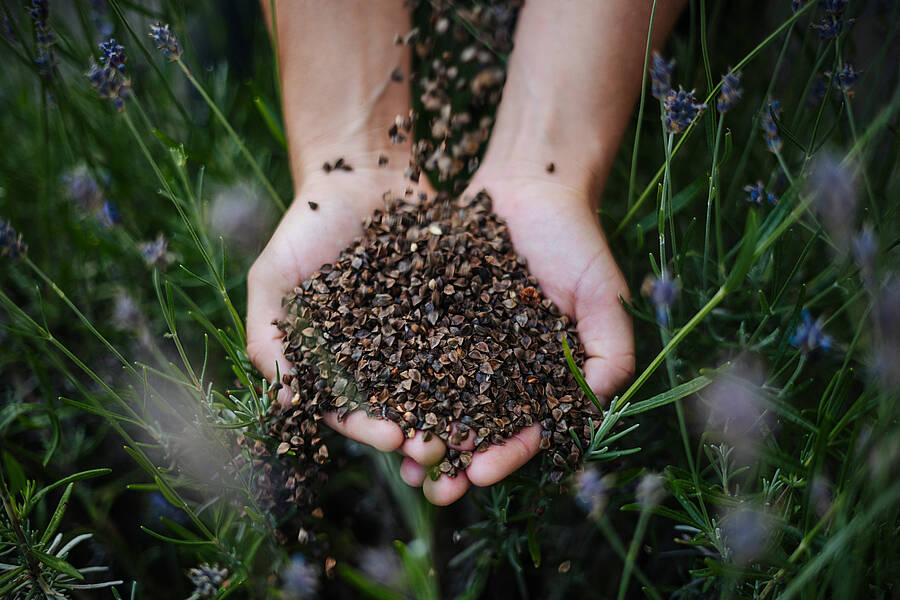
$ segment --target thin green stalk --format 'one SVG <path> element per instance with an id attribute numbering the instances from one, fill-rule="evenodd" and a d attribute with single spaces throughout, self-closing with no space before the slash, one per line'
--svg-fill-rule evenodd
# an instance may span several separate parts
<path id="1" fill-rule="evenodd" d="M 775 85 L 777 79 L 787 54 L 794 28 L 793 24 L 785 37 L 785 38 L 774 67 L 765 92 L 762 97 L 763 101 L 761 108 L 756 112 L 755 111 L 750 131 L 758 135 L 760 131 L 759 123 L 762 116 L 763 112 L 768 110 L 768 103 L 772 95 Z M 726 197 L 733 197 L 737 187 L 741 184 L 745 168 L 749 159 L 751 150 L 755 146 L 750 143 L 745 143 L 738 164 L 731 177 L 731 183 L 727 191 Z"/>
<path id="2" fill-rule="evenodd" d="M 816 575 L 826 564 L 842 552 L 846 552 L 853 538 L 860 531 L 867 527 L 884 511 L 894 507 L 900 495 L 900 483 L 896 483 L 867 507 L 866 512 L 859 514 L 832 536 L 816 554 L 814 558 L 794 577 L 781 596 L 779 600 L 789 600 L 799 595 L 801 591 Z M 803 550 L 799 546 L 791 557 L 794 561 Z M 812 531 L 803 540 L 808 545 L 811 540 L 807 540 Z"/>
<path id="3" fill-rule="evenodd" d="M 651 8 L 651 12 L 646 41 L 640 100 L 635 127 L 635 137 L 632 152 L 631 165 L 626 202 L 626 206 L 630 208 L 632 203 L 636 181 L 637 161 L 640 138 L 640 131 L 644 110 L 646 94 L 646 83 L 650 52 L 650 47 L 655 16 L 655 11 L 658 0 L 654 0 Z"/>
<path id="4" fill-rule="evenodd" d="M 239 337 L 244 344 L 246 337 L 242 321 L 227 293 L 225 281 L 221 278 L 196 229 L 179 202 L 177 196 L 144 142 L 127 111 L 123 111 L 122 116 L 145 157 L 162 185 L 166 193 L 188 230 L 194 242 L 216 281 Z"/>
<path id="5" fill-rule="evenodd" d="M 280 62 L 279 47 L 279 36 L 276 15 L 275 4 L 275 0 L 269 0 L 269 4 L 271 20 L 273 44 L 273 53 L 275 72 L 275 86 L 277 98 L 281 98 Z"/>
<path id="6" fill-rule="evenodd" d="M 717 292 L 671 339 L 625 392 L 613 403 L 612 410 L 618 410 L 634 396 L 641 388 L 673 349 L 678 346 L 691 331 L 718 306 L 727 295 L 726 289 L 722 286 Z"/>
<path id="7" fill-rule="evenodd" d="M 707 208 L 705 226 L 702 277 L 702 290 L 706 291 L 707 280 L 708 258 L 708 250 L 710 238 L 710 229 L 713 197 L 716 196 L 717 184 L 718 154 L 719 150 L 724 121 L 724 113 L 720 113 L 718 121 L 710 174 L 710 183 L 707 201 Z M 718 220 L 719 212 L 717 209 L 716 214 Z M 721 261 L 721 250 L 718 257 Z"/>
<path id="8" fill-rule="evenodd" d="M 774 153 L 780 166 L 782 170 L 789 182 L 790 186 L 794 186 L 794 179 L 789 169 L 786 164 L 782 155 L 780 151 L 775 151 Z"/>
<path id="9" fill-rule="evenodd" d="M 91 322 L 77 307 L 67 296 L 58 285 L 43 272 L 27 255 L 23 260 L 39 278 L 43 280 L 50 288 L 76 315 L 82 323 L 120 362 L 133 376 L 138 373 L 131 364 L 94 326 Z"/>
<path id="10" fill-rule="evenodd" d="M 764 39 L 749 53 L 733 67 L 732 71 L 740 71 L 756 57 L 770 43 L 779 36 L 786 29 L 792 26 L 803 15 L 817 5 L 813 1 L 802 8 Z M 614 231 L 612 237 L 618 237 L 634 217 L 643 203 L 650 195 L 653 189 L 664 174 L 665 166 L 664 164 L 657 171 L 636 201 L 627 212 Z M 696 119 L 684 132 L 672 152 L 673 157 L 676 155 L 693 130 L 696 124 Z M 721 82 L 710 90 L 710 92 L 703 103 L 710 104 L 719 90 Z"/>
<path id="11" fill-rule="evenodd" d="M 203 87 L 180 58 L 176 61 L 190 82 L 203 98 L 216 117 L 226 130 L 243 155 L 277 207 L 282 213 L 286 211 L 286 206 L 240 137 Z"/>
<path id="12" fill-rule="evenodd" d="M 872 216 L 876 222 L 880 221 L 880 212 L 878 208 L 864 162 L 860 160 L 859 169 L 860 173 L 868 199 L 868 203 L 872 210 Z M 859 139 L 854 116 L 850 95 L 845 86 L 840 86 L 840 88 L 846 111 L 847 120 L 850 128 L 852 138 L 855 145 Z M 843 62 L 840 38 L 836 45 L 836 50 L 837 68 L 841 68 Z"/>
<path id="13" fill-rule="evenodd" d="M 665 177 L 663 178 L 662 189 L 658 211 L 659 264 L 662 276 L 666 277 L 666 218 L 668 210 L 667 191 L 670 180 L 670 165 L 674 135 L 665 131 L 664 117 L 663 120 L 663 137 L 666 155 L 665 168 Z"/>
<path id="14" fill-rule="evenodd" d="M 610 546 L 623 561 L 623 564 L 627 559 L 627 552 L 621 540 L 615 530 L 610 523 L 608 517 L 605 516 L 597 521 L 597 526 L 605 536 Z M 655 588 L 652 583 L 635 562 L 632 567 L 634 575 L 643 586 L 646 594 L 654 600 L 661 600 L 661 595 Z"/>
<path id="15" fill-rule="evenodd" d="M 109 4 L 140 49 L 146 60 L 163 83 L 163 87 L 183 119 L 184 123 L 190 123 L 190 119 L 186 111 L 180 102 L 162 71 L 145 45 L 143 40 L 132 27 L 130 23 L 125 16 L 124 11 L 120 5 L 118 0 L 110 0 Z"/>
<path id="16" fill-rule="evenodd" d="M 666 147 L 667 172 L 666 177 L 667 185 L 664 186 L 664 193 L 666 208 L 666 217 L 669 227 L 669 231 L 671 238 L 671 246 L 673 261 L 673 270 L 675 260 L 678 255 L 676 244 L 677 240 L 675 229 L 672 187 L 673 189 L 671 165 L 672 151 L 672 145 L 675 134 L 669 133 L 669 137 Z"/>
<path id="17" fill-rule="evenodd" d="M 640 546 L 645 534 L 651 511 L 644 507 L 641 511 L 635 533 L 631 541 L 625 560 L 617 596 L 618 600 L 623 600 L 626 596 L 628 586 Z"/>

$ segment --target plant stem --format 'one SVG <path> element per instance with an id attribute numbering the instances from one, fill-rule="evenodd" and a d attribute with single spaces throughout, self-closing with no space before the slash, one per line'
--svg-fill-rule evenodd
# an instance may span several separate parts
<path id="1" fill-rule="evenodd" d="M 613 403 L 612 410 L 618 410 L 639 390 L 665 359 L 666 355 L 674 349 L 727 295 L 725 288 L 721 287 L 717 292 L 671 339 L 625 392 Z"/>
<path id="2" fill-rule="evenodd" d="M 644 536 L 651 512 L 646 507 L 641 511 L 635 533 L 632 539 L 626 556 L 621 580 L 618 591 L 618 600 L 623 600 L 626 596 L 628 585 L 637 555 Z"/>
<path id="3" fill-rule="evenodd" d="M 652 37 L 657 0 L 653 0 L 645 47 L 644 68 L 642 77 L 641 92 L 639 105 L 635 127 L 635 137 L 632 151 L 631 166 L 629 177 L 628 189 L 626 199 L 626 207 L 630 208 L 634 193 L 634 189 L 636 182 L 637 161 L 640 138 L 640 131 L 644 110 L 646 94 L 646 83 L 650 52 L 650 45 Z"/>
<path id="4" fill-rule="evenodd" d="M 283 214 L 286 210 L 286 206 L 240 137 L 212 99 L 180 58 L 176 61 L 190 82 L 203 98 L 221 124 L 222 124 L 247 161 L 275 204 Z"/>
<path id="5" fill-rule="evenodd" d="M 749 53 L 731 69 L 735 71 L 739 71 L 752 61 L 765 47 L 775 39 L 786 29 L 791 26 L 803 15 L 818 4 L 811 2 L 802 8 L 764 39 Z M 636 201 L 629 209 L 612 234 L 613 238 L 618 237 L 634 217 L 642 204 L 651 193 L 653 189 L 664 174 L 664 164 L 657 171 Z M 675 147 L 672 154 L 676 155 L 683 144 L 693 130 L 696 123 L 696 119 L 684 132 Z M 704 103 L 710 104 L 721 86 L 721 82 L 711 89 Z"/>
<path id="6" fill-rule="evenodd" d="M 718 154 L 724 121 L 724 113 L 720 113 L 718 121 L 711 168 L 710 175 L 710 182 L 707 203 L 704 243 L 702 277 L 702 290 L 706 291 L 707 280 L 708 260 L 708 249 L 709 245 L 712 207 L 713 197 L 717 195 L 717 184 Z M 721 261 L 721 248 L 717 259 Z M 716 214 L 717 220 L 720 214 L 717 209 Z"/>

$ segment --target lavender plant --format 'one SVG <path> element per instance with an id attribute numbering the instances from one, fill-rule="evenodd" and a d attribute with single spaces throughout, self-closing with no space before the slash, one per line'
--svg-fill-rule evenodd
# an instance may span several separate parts
<path id="1" fill-rule="evenodd" d="M 604 193 L 603 223 L 633 293 L 626 306 L 635 320 L 638 374 L 614 399 L 593 397 L 567 348 L 562 357 L 598 408 L 587 445 L 576 438 L 586 462 L 557 483 L 535 464 L 447 509 L 433 509 L 401 482 L 397 461 L 336 438 L 328 440 L 330 481 L 319 490 L 318 508 L 286 502 L 282 494 L 296 454 L 280 451 L 271 404 L 281 382 L 262 379 L 246 358 L 243 302 L 246 270 L 271 224 L 263 209 L 233 210 L 235 202 L 282 204 L 291 187 L 278 106 L 277 69 L 261 16 L 253 5 L 184 6 L 78 0 L 69 8 L 58 2 L 1 3 L 4 67 L 0 76 L 0 210 L 0 597 L 206 598 L 411 597 L 890 598 L 900 588 L 897 531 L 900 365 L 897 138 L 900 91 L 895 47 L 900 31 L 900 7 L 879 1 L 775 2 L 764 6 L 693 1 L 668 45 L 645 57 L 645 90 Z M 414 2 L 415 31 L 397 36 L 416 48 L 414 95 L 420 116 L 393 131 L 425 140 L 410 169 L 456 190 L 477 166 L 490 126 L 489 98 L 499 96 L 517 2 Z M 456 109 L 472 104 L 470 85 L 452 89 L 448 82 L 481 73 L 478 110 L 462 119 Z"/>

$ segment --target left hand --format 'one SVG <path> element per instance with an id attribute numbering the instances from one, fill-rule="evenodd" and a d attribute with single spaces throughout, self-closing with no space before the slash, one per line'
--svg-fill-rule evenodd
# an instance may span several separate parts
<path id="1" fill-rule="evenodd" d="M 608 398 L 632 377 L 635 368 L 634 345 L 631 321 L 619 298 L 629 299 L 628 287 L 616 264 L 600 226 L 588 183 L 589 178 L 567 177 L 564 164 L 552 175 L 536 165 L 493 165 L 485 164 L 464 194 L 474 194 L 484 189 L 492 196 L 494 213 L 506 220 L 516 252 L 528 259 L 528 268 L 539 282 L 543 294 L 577 322 L 577 332 L 587 355 L 583 368 L 588 385 L 599 397 Z M 489 486 L 501 480 L 530 460 L 539 450 L 541 425 L 537 424 L 520 432 L 501 445 L 475 454 L 469 467 L 453 479 L 444 475 L 435 481 L 426 476 L 425 467 L 406 457 L 401 468 L 402 477 L 409 485 L 421 485 L 427 498 L 434 504 L 449 504 L 463 495 L 471 484 Z"/>

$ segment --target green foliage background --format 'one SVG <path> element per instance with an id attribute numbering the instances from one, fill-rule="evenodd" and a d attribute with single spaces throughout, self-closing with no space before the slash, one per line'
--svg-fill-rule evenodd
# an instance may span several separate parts
<path id="1" fill-rule="evenodd" d="M 216 597 L 293 597 L 288 568 L 306 565 L 317 579 L 331 556 L 338 565 L 317 587 L 324 597 L 718 597 L 889 598 L 898 594 L 898 372 L 900 364 L 900 289 L 898 285 L 898 4 L 853 0 L 840 18 L 857 20 L 836 39 L 823 41 L 809 24 L 836 18 L 813 1 L 794 14 L 789 3 L 690 2 L 665 51 L 677 64 L 672 78 L 710 106 L 688 131 L 669 140 L 662 134 L 657 101 L 646 92 L 606 188 L 601 219 L 634 294 L 638 378 L 612 404 L 585 468 L 604 484 L 588 490 L 586 476 L 574 474 L 561 489 L 549 483 L 536 465 L 447 509 L 436 510 L 398 480 L 396 460 L 335 439 L 331 480 L 322 492 L 325 517 L 267 512 L 258 506 L 253 473 L 235 442 L 238 435 L 265 440 L 266 385 L 248 363 L 242 346 L 246 271 L 291 194 L 270 44 L 255 3 L 50 2 L 56 68 L 43 76 L 34 60 L 40 51 L 26 9 L 4 0 L 3 68 L 0 73 L 0 218 L 20 231 L 29 247 L 27 259 L 0 258 L 0 418 L 4 511 L 0 534 L 0 597 L 41 597 L 54 589 L 77 598 L 112 593 L 139 598 L 192 596 L 187 570 L 204 562 L 228 568 L 228 581 Z M 127 48 L 132 93 L 122 114 L 95 94 L 84 75 L 99 43 L 112 35 Z M 638 293 L 646 277 L 662 270 L 679 283 L 680 294 L 663 326 L 651 301 Z M 72 176 L 90 176 L 121 215 L 120 223 L 104 225 L 101 201 L 87 206 L 72 200 Z M 732 67 L 742 72 L 743 99 L 723 118 L 714 109 L 720 76 Z M 806 310 L 821 321 L 832 347 L 808 352 L 791 342 Z M 149 23 L 168 23 L 184 48 L 182 62 L 168 62 L 146 36 Z M 810 91 L 850 62 L 862 73 L 850 89 L 830 85 L 824 98 L 810 102 Z M 761 125 L 773 97 L 782 103 L 775 120 L 783 145 L 777 154 L 767 150 Z M 752 206 L 743 187 L 758 180 L 779 197 L 775 205 Z M 147 266 L 143 245 L 164 234 L 171 260 Z M 647 501 L 648 471 L 661 474 L 665 495 L 659 504 Z M 871 254 L 855 252 L 867 225 L 875 237 Z M 102 591 L 75 587 L 119 579 L 126 582 Z M 415 15 L 425 23 L 434 5 L 422 3 Z M 301 525 L 315 538 L 304 544 L 296 539 Z M 670 233 L 661 261 L 659 229 Z M 755 417 L 751 427 L 739 428 L 746 410 Z"/>

